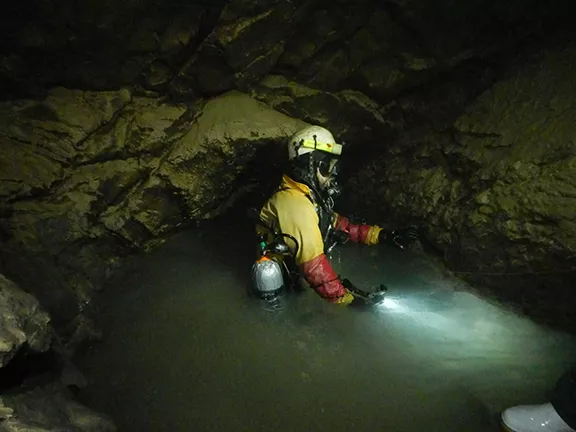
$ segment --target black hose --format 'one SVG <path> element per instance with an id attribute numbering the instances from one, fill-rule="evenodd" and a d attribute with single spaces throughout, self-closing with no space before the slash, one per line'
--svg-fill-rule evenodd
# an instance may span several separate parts
<path id="1" fill-rule="evenodd" d="M 289 238 L 290 239 L 295 243 L 295 247 L 296 247 L 294 254 L 293 255 L 295 259 L 297 255 L 299 250 L 299 244 L 295 237 L 294 237 L 291 235 L 283 233 L 279 233 L 280 236 Z"/>
<path id="2" fill-rule="evenodd" d="M 266 229 L 272 233 L 276 236 L 286 237 L 292 240 L 295 244 L 296 249 L 295 250 L 294 257 L 296 257 L 298 253 L 299 249 L 299 244 L 297 240 L 291 235 L 278 232 L 270 226 L 260 219 L 259 212 L 253 208 L 248 209 L 248 217 L 253 220 L 257 224 L 258 224 Z"/>

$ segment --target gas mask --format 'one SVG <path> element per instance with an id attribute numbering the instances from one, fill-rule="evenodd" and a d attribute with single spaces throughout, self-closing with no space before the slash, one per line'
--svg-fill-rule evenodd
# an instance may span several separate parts
<path id="1" fill-rule="evenodd" d="M 341 187 L 337 182 L 336 179 L 331 179 L 325 190 L 328 196 L 329 196 L 334 199 L 338 197 L 342 192 Z"/>
<path id="2" fill-rule="evenodd" d="M 341 194 L 341 188 L 336 179 L 338 175 L 339 171 L 339 160 L 335 158 L 330 159 L 322 160 L 318 162 L 318 168 L 319 172 L 322 177 L 322 186 L 323 192 L 325 192 L 327 196 L 333 199 L 337 197 Z"/>

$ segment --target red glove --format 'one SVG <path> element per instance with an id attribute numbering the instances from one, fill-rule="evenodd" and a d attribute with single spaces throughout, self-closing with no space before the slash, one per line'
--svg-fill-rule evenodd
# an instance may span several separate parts
<path id="1" fill-rule="evenodd" d="M 352 295 L 345 288 L 340 281 L 329 262 L 326 255 L 322 254 L 315 258 L 302 264 L 302 270 L 305 278 L 314 290 L 323 298 L 328 301 L 336 303 L 350 303 L 353 299 Z"/>
<path id="2" fill-rule="evenodd" d="M 348 219 L 348 218 L 338 215 L 336 224 L 335 228 L 348 234 L 351 241 L 358 243 L 367 243 L 368 236 L 372 226 L 364 224 L 360 225 L 356 224 L 351 224 Z"/>

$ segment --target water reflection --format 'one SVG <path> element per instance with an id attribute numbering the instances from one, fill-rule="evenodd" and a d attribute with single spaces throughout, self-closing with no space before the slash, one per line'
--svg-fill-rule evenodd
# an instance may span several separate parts
<path id="1" fill-rule="evenodd" d="M 83 366 L 93 384 L 82 395 L 86 402 L 113 415 L 123 431 L 157 430 L 162 431 L 346 431 L 355 430 L 430 431 L 463 430 L 469 432 L 498 430 L 493 420 L 500 410 L 514 404 L 544 400 L 552 384 L 574 357 L 576 344 L 572 337 L 540 327 L 461 288 L 461 283 L 450 279 L 419 256 L 376 247 L 368 248 L 345 244 L 333 258 L 337 272 L 362 288 L 385 284 L 390 288 L 385 302 L 372 309 L 355 310 L 327 304 L 310 291 L 283 297 L 281 310 L 272 313 L 244 293 L 251 262 L 239 238 L 237 250 L 231 249 L 227 231 L 242 232 L 237 227 L 217 227 L 205 236 L 212 249 L 194 233 L 185 233 L 143 259 L 136 271 L 126 275 L 119 285 L 127 288 L 122 292 L 108 290 L 105 317 L 105 340 L 94 348 Z M 226 253 L 235 259 L 224 258 L 219 244 L 226 245 Z"/>

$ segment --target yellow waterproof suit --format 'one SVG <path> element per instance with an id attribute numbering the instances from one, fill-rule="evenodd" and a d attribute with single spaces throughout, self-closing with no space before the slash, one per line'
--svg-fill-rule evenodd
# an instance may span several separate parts
<path id="1" fill-rule="evenodd" d="M 318 205 L 310 188 L 304 184 L 296 181 L 284 174 L 282 184 L 278 190 L 265 204 L 260 212 L 260 217 L 267 226 L 272 226 L 281 232 L 294 237 L 298 243 L 298 248 L 295 258 L 296 263 L 308 283 L 320 296 L 329 301 L 340 304 L 348 304 L 353 300 L 353 296 L 347 291 L 332 268 L 325 254 L 325 247 L 321 223 L 318 213 Z M 348 219 L 331 211 L 329 223 L 334 230 L 345 232 L 352 241 L 370 245 L 379 243 L 379 235 L 383 228 L 376 226 L 350 224 Z M 286 239 L 287 243 L 293 253 L 297 250 L 293 240 Z"/>

